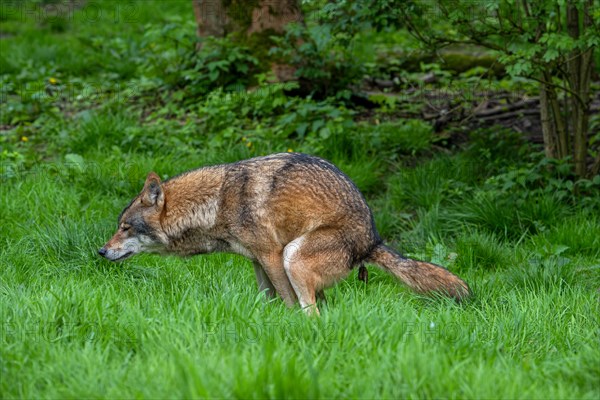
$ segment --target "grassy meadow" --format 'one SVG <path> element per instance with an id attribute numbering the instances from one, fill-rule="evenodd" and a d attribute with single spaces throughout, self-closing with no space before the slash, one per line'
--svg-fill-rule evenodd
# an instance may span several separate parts
<path id="1" fill-rule="evenodd" d="M 294 97 L 258 73 L 254 91 L 232 92 L 210 77 L 188 83 L 203 71 L 195 57 L 208 66 L 215 53 L 194 56 L 194 24 L 191 0 L 162 2 L 82 2 L 76 7 L 50 2 L 17 2 L 4 5 L 0 21 L 0 398 L 423 398 L 598 399 L 600 388 L 600 178 L 576 182 L 560 162 L 543 160 L 539 149 L 518 135 L 498 128 L 469 133 L 467 142 L 455 145 L 422 120 L 396 117 L 388 105 L 367 115 L 342 99 Z M 258 293 L 251 263 L 240 256 L 224 254 L 185 258 L 140 255 L 117 265 L 100 258 L 96 252 L 114 233 L 119 212 L 141 189 L 147 173 L 152 170 L 166 178 L 186 170 L 281 151 L 301 151 L 331 159 L 357 183 L 373 209 L 377 225 L 386 242 L 409 256 L 442 264 L 469 282 L 476 296 L 462 306 L 445 299 L 427 299 L 414 294 L 371 265 L 366 286 L 355 274 L 329 290 L 319 318 L 307 318 L 299 308 L 291 309 Z M 218 45 L 212 50 L 236 56 L 218 72 L 225 77 L 233 64 L 253 63 L 246 52 Z M 374 40 L 366 32 L 353 48 L 359 61 L 374 62 L 364 44 Z M 386 36 L 392 45 L 412 44 L 400 33 Z"/>

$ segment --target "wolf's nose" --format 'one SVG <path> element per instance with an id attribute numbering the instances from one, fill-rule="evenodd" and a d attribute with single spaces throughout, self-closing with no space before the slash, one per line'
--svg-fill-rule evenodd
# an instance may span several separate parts
<path id="1" fill-rule="evenodd" d="M 103 247 L 99 249 L 98 252 L 99 255 L 104 257 L 106 254 L 107 250 Z"/>

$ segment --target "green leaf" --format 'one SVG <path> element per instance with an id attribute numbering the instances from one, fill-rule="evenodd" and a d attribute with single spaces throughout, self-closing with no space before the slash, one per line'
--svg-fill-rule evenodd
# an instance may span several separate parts
<path id="1" fill-rule="evenodd" d="M 565 185 L 568 190 L 571 191 L 573 190 L 573 181 L 569 180 L 565 182 Z"/>
<path id="2" fill-rule="evenodd" d="M 81 155 L 72 153 L 70 153 L 65 156 L 65 160 L 67 167 L 75 169 L 80 172 L 84 172 L 83 171 L 85 167 L 85 161 Z"/>
<path id="3" fill-rule="evenodd" d="M 323 127 L 319 132 L 319 136 L 323 139 L 328 139 L 331 134 L 331 132 L 329 128 L 327 127 Z"/>
<path id="4" fill-rule="evenodd" d="M 554 49 L 548 49 L 544 54 L 542 58 L 543 58 L 544 61 L 548 62 L 558 58 L 559 57 L 559 53 L 558 50 Z"/>
<path id="5" fill-rule="evenodd" d="M 296 127 L 296 131 L 300 138 L 303 138 L 309 125 L 308 123 L 304 122 L 302 123 L 301 123 Z"/>
<path id="6" fill-rule="evenodd" d="M 313 132 L 317 132 L 325 123 L 322 119 L 317 119 L 319 120 L 315 120 L 312 124 L 312 130 Z"/>

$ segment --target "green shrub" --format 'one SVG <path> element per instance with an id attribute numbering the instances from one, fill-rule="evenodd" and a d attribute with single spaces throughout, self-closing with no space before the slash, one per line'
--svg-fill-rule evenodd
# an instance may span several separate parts
<path id="1" fill-rule="evenodd" d="M 484 185 L 484 190 L 500 192 L 512 198 L 517 206 L 529 199 L 547 196 L 551 196 L 557 200 L 562 201 L 578 207 L 585 207 L 600 208 L 600 176 L 596 176 L 592 180 L 582 179 L 577 179 L 571 173 L 568 159 L 563 160 L 547 159 L 540 153 L 534 153 L 516 165 L 507 163 L 500 173 L 489 178 Z"/>
<path id="2" fill-rule="evenodd" d="M 302 89 L 308 93 L 319 98 L 334 96 L 346 98 L 350 95 L 349 87 L 363 77 L 363 66 L 359 63 L 355 63 L 352 55 L 347 45 L 339 41 L 341 33 L 337 35 L 328 24 L 308 26 L 297 24 L 289 24 L 285 37 L 273 38 L 278 46 L 272 49 L 271 54 L 296 68 L 296 75 L 300 82 Z"/>
<path id="3" fill-rule="evenodd" d="M 381 152 L 414 155 L 430 148 L 433 138 L 433 127 L 425 121 L 414 119 L 402 119 L 396 121 L 377 124 L 371 124 L 363 123 L 357 126 L 357 139 L 361 141 L 370 148 Z"/>
<path id="4" fill-rule="evenodd" d="M 248 47 L 240 45 L 228 39 L 208 38 L 203 39 L 201 51 L 196 50 L 198 42 L 192 22 L 185 24 L 177 20 L 163 26 L 150 25 L 144 36 L 143 45 L 146 51 L 142 65 L 142 71 L 147 75 L 160 77 L 166 89 L 173 91 L 172 100 L 186 104 L 194 104 L 199 97 L 205 96 L 212 91 L 220 88 L 224 90 L 233 92 L 244 89 L 250 84 L 256 82 L 254 75 L 260 71 L 258 62 Z"/>
<path id="5" fill-rule="evenodd" d="M 518 164 L 532 151 L 531 146 L 526 143 L 522 134 L 513 130 L 500 127 L 494 127 L 474 130 L 469 136 L 470 141 L 466 152 L 468 156 L 474 160 L 480 160 L 482 168 L 489 174 L 497 172 L 508 164 Z"/>

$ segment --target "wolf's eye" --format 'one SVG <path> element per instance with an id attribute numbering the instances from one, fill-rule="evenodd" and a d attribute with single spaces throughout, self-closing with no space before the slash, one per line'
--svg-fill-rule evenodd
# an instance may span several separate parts
<path id="1" fill-rule="evenodd" d="M 124 232 L 129 230 L 131 228 L 128 226 L 122 226 L 121 228 L 122 232 L 123 230 Z"/>

